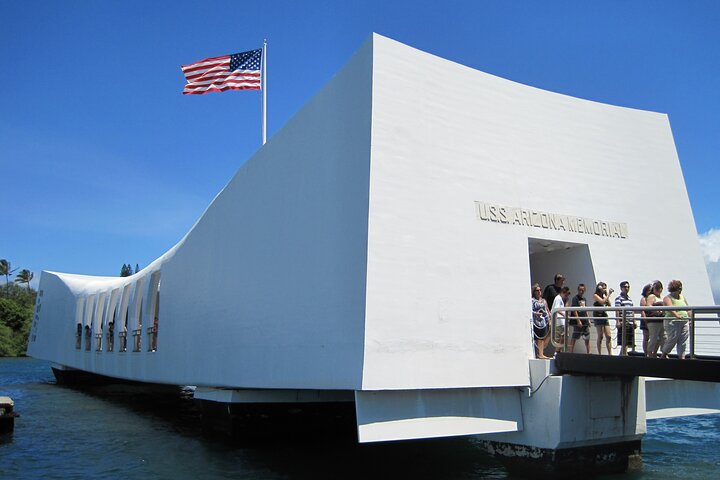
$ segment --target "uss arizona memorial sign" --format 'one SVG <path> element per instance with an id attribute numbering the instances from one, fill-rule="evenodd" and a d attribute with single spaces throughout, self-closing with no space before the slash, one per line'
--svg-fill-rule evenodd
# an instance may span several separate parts
<path id="1" fill-rule="evenodd" d="M 477 217 L 483 221 L 541 228 L 551 230 L 557 230 L 599 236 L 624 239 L 628 237 L 628 224 L 594 219 L 583 217 L 553 213 L 529 209 L 505 206 L 497 204 L 475 201 Z"/>

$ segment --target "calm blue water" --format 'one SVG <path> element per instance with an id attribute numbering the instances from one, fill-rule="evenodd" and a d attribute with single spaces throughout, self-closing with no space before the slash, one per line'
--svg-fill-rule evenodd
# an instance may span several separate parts
<path id="1" fill-rule="evenodd" d="M 508 478 L 506 470 L 483 451 L 472 438 L 461 438 L 365 445 L 342 441 L 313 442 L 281 441 L 250 445 L 233 444 L 217 437 L 202 435 L 199 415 L 189 397 L 179 394 L 161 397 L 110 389 L 82 391 L 56 385 L 48 363 L 32 359 L 0 359 L 0 395 L 11 396 L 22 416 L 16 420 L 15 434 L 0 441 L 0 478 L 5 479 L 149 479 L 172 479 L 195 478 L 207 479 L 386 478 L 426 478 L 449 479 Z M 720 466 L 720 414 L 696 417 L 651 421 L 643 446 L 644 471 L 607 478 L 620 479 L 717 479 Z"/>

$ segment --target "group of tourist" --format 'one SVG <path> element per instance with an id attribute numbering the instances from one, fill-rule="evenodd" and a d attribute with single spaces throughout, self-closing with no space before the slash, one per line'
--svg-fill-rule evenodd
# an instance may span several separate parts
<path id="1" fill-rule="evenodd" d="M 664 359 L 677 347 L 677 357 L 684 360 L 687 347 L 689 310 L 662 311 L 656 310 L 640 311 L 640 328 L 643 333 L 643 353 L 649 357 L 657 357 L 659 352 Z M 577 294 L 570 299 L 571 289 L 565 285 L 565 277 L 561 274 L 556 274 L 553 283 L 542 289 L 539 284 L 534 284 L 531 289 L 534 338 L 537 358 L 548 359 L 545 353 L 550 339 L 550 310 L 571 307 L 583 307 L 587 305 L 585 283 L 577 285 Z M 601 355 L 604 344 L 608 355 L 612 355 L 612 332 L 607 311 L 603 310 L 590 312 L 582 310 L 566 311 L 562 310 L 557 313 L 555 335 L 559 343 L 564 343 L 566 327 L 573 327 L 568 343 L 568 351 L 573 352 L 577 340 L 583 339 L 587 353 L 590 353 L 590 327 L 594 326 L 597 333 L 597 353 Z M 668 285 L 668 295 L 662 297 L 663 283 L 657 280 L 643 287 L 640 307 L 672 306 L 677 307 L 689 306 L 682 293 L 682 282 L 674 279 Z M 615 291 L 604 282 L 597 283 L 592 299 L 592 307 L 633 307 L 634 303 L 630 296 L 630 282 L 624 281 L 619 284 L 620 292 L 611 304 L 611 296 Z M 622 354 L 626 354 L 628 347 L 635 350 L 635 330 L 637 326 L 635 312 L 618 309 L 616 322 L 617 342 Z M 556 353 L 561 347 L 556 347 Z"/>

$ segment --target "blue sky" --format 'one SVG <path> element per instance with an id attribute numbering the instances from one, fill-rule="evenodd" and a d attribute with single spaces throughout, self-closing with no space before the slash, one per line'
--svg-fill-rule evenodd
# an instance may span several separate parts
<path id="1" fill-rule="evenodd" d="M 4 200 L 0 205 L 2 225 L 0 257 L 37 274 L 43 269 L 97 275 L 117 275 L 123 263 L 146 265 L 179 241 L 241 164 L 260 147 L 260 92 L 230 92 L 188 97 L 181 94 L 184 81 L 179 65 L 207 57 L 258 48 L 268 39 L 268 137 L 278 130 L 344 63 L 373 31 L 439 56 L 499 76 L 544 89 L 601 102 L 668 113 L 697 225 L 716 284 L 720 286 L 720 215 L 717 210 L 720 139 L 720 2 L 642 1 L 306 1 L 221 2 L 155 1 L 0 1 L 0 60 L 4 81 L 0 99 L 0 165 Z"/>

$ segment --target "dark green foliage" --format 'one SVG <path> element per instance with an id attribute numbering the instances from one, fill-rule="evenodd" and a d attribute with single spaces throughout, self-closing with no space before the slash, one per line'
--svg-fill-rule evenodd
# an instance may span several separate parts
<path id="1" fill-rule="evenodd" d="M 120 276 L 123 277 L 127 277 L 133 274 L 132 269 L 130 265 L 128 264 L 123 264 L 120 272 Z"/>
<path id="2" fill-rule="evenodd" d="M 19 331 L 22 327 L 26 318 L 32 318 L 32 307 L 23 307 L 15 301 L 5 298 L 0 298 L 0 318 L 3 323 L 15 331 Z"/>
<path id="3" fill-rule="evenodd" d="M 36 290 L 29 288 L 23 288 L 15 284 L 8 284 L 0 288 L 0 356 L 20 356 L 25 354 L 27 349 L 28 335 L 31 327 L 36 295 Z"/>
<path id="4" fill-rule="evenodd" d="M 4 259 L 0 259 L 0 275 L 1 275 L 5 276 L 6 282 L 6 286 L 9 282 L 9 276 L 17 269 L 13 269 L 11 268 L 11 264 L 8 260 Z"/>
<path id="5" fill-rule="evenodd" d="M 139 272 L 140 270 L 139 264 L 136 263 L 134 271 L 132 267 L 129 263 L 127 264 L 123 264 L 120 272 L 120 276 L 123 277 L 131 276 L 132 275 Z"/>
<path id="6" fill-rule="evenodd" d="M 0 299 L 8 299 L 13 301 L 23 307 L 29 307 L 31 310 L 35 305 L 37 292 L 33 288 L 28 289 L 12 283 L 4 287 L 0 287 Z"/>
<path id="7" fill-rule="evenodd" d="M 0 357 L 16 356 L 14 347 L 13 346 L 15 337 L 12 330 L 1 322 L 0 323 Z"/>
<path id="8" fill-rule="evenodd" d="M 15 282 L 20 283 L 24 283 L 28 286 L 26 287 L 29 288 L 30 281 L 34 278 L 34 273 L 26 269 L 22 269 L 16 276 Z"/>

